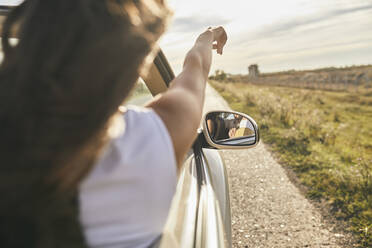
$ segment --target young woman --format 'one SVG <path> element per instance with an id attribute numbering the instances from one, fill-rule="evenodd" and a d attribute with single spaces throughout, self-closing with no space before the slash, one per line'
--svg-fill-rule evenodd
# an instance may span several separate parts
<path id="1" fill-rule="evenodd" d="M 0 247 L 147 247 L 161 235 L 177 180 L 176 171 L 193 141 L 201 118 L 205 86 L 211 63 L 213 47 L 220 55 L 228 37 L 222 27 L 210 28 L 198 37 L 193 47 L 186 56 L 182 73 L 173 81 L 169 90 L 158 97 L 145 108 L 128 108 L 124 114 L 118 112 L 118 108 L 127 96 L 141 73 L 145 73 L 156 52 L 155 43 L 164 31 L 170 12 L 163 0 L 26 0 L 11 12 L 3 26 L 2 43 L 4 58 L 0 68 L 0 170 L 0 243 Z M 113 136 L 111 130 L 113 125 L 122 125 L 121 132 Z M 13 35 L 19 38 L 17 45 L 11 44 L 9 40 Z"/>

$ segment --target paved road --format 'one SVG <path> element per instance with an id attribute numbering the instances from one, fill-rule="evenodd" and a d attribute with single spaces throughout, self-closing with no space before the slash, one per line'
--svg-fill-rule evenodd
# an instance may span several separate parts
<path id="1" fill-rule="evenodd" d="M 319 212 L 300 192 L 289 180 L 284 169 L 275 161 L 262 142 L 257 148 L 245 150 L 226 150 L 220 152 L 227 165 L 229 175 L 233 234 L 233 247 L 344 247 L 337 244 L 347 237 L 342 234 L 331 231 L 332 227 L 324 222 Z M 214 89 L 208 86 L 205 107 L 204 111 L 229 109 L 228 105 Z"/>

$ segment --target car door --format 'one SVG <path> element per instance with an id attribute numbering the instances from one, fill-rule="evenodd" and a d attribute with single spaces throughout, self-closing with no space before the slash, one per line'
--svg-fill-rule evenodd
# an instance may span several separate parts
<path id="1" fill-rule="evenodd" d="M 225 166 L 218 152 L 208 145 L 201 130 L 192 148 L 186 157 L 179 175 L 177 190 L 173 200 L 168 219 L 161 241 L 161 247 L 231 247 L 231 227 L 230 206 L 227 175 Z M 174 77 L 174 73 L 163 52 L 160 50 L 156 57 L 148 75 L 144 80 L 149 89 L 154 95 L 165 91 Z"/>

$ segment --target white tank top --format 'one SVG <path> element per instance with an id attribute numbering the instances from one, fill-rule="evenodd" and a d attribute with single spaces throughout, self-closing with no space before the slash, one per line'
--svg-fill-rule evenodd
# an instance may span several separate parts
<path id="1" fill-rule="evenodd" d="M 125 125 L 124 132 L 108 144 L 103 155 L 91 172 L 83 181 L 80 186 L 80 221 L 89 247 L 111 248 L 138 247 L 147 247 L 160 236 L 164 227 L 172 199 L 175 192 L 177 180 L 177 170 L 174 150 L 170 136 L 164 124 L 158 115 L 152 109 L 129 107 L 123 118 Z"/>

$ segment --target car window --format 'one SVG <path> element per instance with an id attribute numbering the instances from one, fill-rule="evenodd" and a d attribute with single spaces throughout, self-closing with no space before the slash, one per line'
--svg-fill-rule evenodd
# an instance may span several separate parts
<path id="1" fill-rule="evenodd" d="M 130 105 L 143 106 L 154 97 L 152 95 L 151 93 L 142 79 L 140 78 L 137 82 L 134 88 L 125 102 L 124 105 Z"/>

